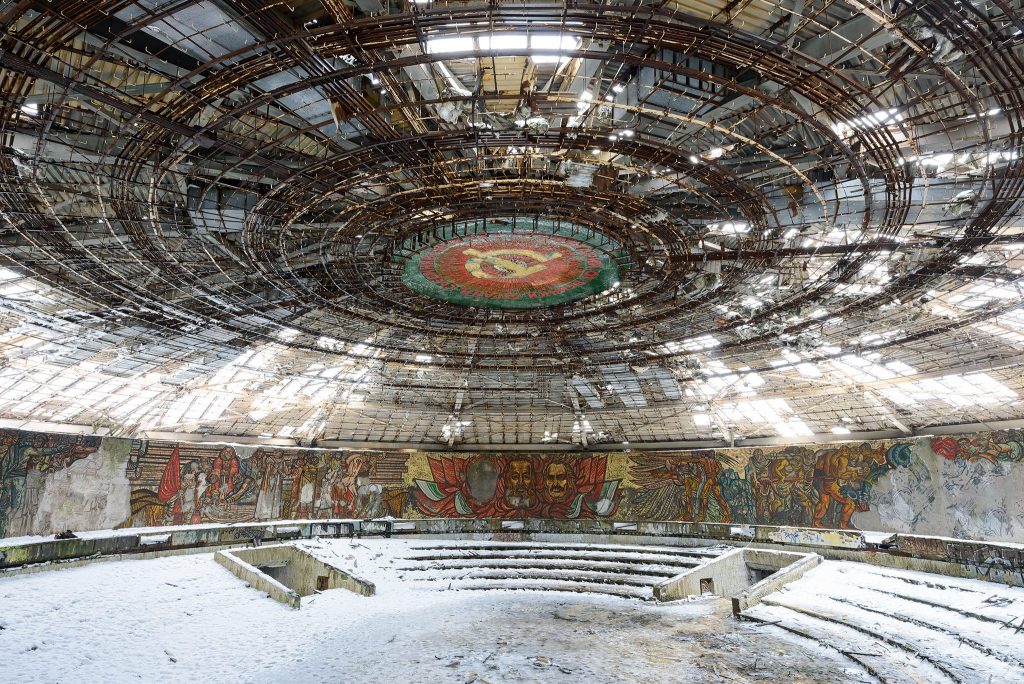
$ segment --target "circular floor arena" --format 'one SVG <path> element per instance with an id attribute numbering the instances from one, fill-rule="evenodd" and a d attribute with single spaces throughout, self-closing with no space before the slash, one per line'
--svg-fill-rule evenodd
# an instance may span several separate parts
<path id="1" fill-rule="evenodd" d="M 1012 682 L 1024 679 L 1020 624 L 1024 617 L 1024 590 L 984 582 L 880 568 L 860 563 L 828 561 L 735 619 L 726 600 L 712 596 L 665 604 L 651 602 L 650 587 L 662 579 L 720 556 L 724 548 L 446 540 L 316 539 L 294 543 L 317 558 L 375 583 L 376 595 L 365 597 L 338 588 L 306 597 L 295 611 L 256 591 L 214 562 L 212 553 L 141 560 L 125 560 L 0 578 L 0 668 L 5 682 L 75 681 L 360 682 L 839 682 Z"/>

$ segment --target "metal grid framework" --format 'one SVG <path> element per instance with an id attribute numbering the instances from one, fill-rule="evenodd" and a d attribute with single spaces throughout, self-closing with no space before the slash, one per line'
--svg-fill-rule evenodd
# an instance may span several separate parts
<path id="1" fill-rule="evenodd" d="M 1024 11 L 1019 0 L 607 2 L 603 3 L 172 0 L 21 1 L 0 3 L 0 345 L 0 415 L 7 423 L 84 425 L 119 434 L 185 433 L 325 444 L 359 442 L 456 447 L 747 442 L 911 433 L 934 426 L 1020 419 L 1024 336 L 1021 131 L 1024 112 Z M 560 222 L 616 241 L 630 266 L 617 286 L 578 302 L 524 311 L 459 306 L 412 293 L 399 278 L 403 251 L 473 223 L 497 220 Z"/>

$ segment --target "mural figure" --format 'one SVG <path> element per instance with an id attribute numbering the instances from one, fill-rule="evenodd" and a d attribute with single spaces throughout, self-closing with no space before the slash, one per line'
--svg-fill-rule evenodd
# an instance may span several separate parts
<path id="1" fill-rule="evenodd" d="M 408 494 L 404 479 L 409 455 L 401 452 L 354 452 L 298 451 L 260 447 L 247 454 L 245 448 L 207 444 L 175 444 L 135 441 L 128 457 L 125 471 L 131 484 L 131 515 L 121 526 L 152 526 L 209 522 L 236 522 L 290 518 L 318 518 L 361 517 L 403 514 Z"/>
<path id="2" fill-rule="evenodd" d="M 932 438 L 930 444 L 932 451 L 938 455 L 949 460 L 962 459 L 969 461 L 984 460 L 994 463 L 1001 461 L 1020 462 L 1024 459 L 1024 431 L 1013 429 L 960 437 L 946 436 Z"/>
<path id="3" fill-rule="evenodd" d="M 607 456 L 589 456 L 571 460 L 537 456 L 507 456 L 443 457 L 426 456 L 433 480 L 415 480 L 414 500 L 417 510 L 426 515 L 440 517 L 552 518 L 587 518 L 611 516 L 618 506 L 620 480 L 605 480 Z"/>
<path id="4" fill-rule="evenodd" d="M 250 460 L 260 477 L 254 516 L 255 520 L 274 520 L 279 518 L 281 514 L 282 496 L 282 482 L 284 465 L 280 456 L 262 448 L 256 450 Z"/>
<path id="5" fill-rule="evenodd" d="M 810 525 L 819 498 L 813 486 L 813 473 L 816 460 L 814 452 L 806 447 L 788 447 L 784 450 L 767 455 L 762 448 L 754 450 L 747 468 L 747 475 L 750 481 L 756 511 L 755 520 L 765 523 L 804 526 Z"/>
<path id="6" fill-rule="evenodd" d="M 100 446 L 100 438 L 89 436 L 24 432 L 3 429 L 0 441 L 0 536 L 31 534 L 35 515 L 38 508 L 46 476 L 50 473 L 62 470 L 78 460 L 96 452 Z"/>
<path id="7" fill-rule="evenodd" d="M 229 512 L 236 493 L 236 489 L 241 484 L 239 475 L 240 467 L 239 460 L 235 451 L 232 447 L 226 446 L 219 451 L 207 476 L 208 484 L 206 495 L 211 501 L 222 506 Z"/>
<path id="8" fill-rule="evenodd" d="M 813 475 L 814 486 L 820 497 L 814 510 L 812 521 L 812 527 L 821 527 L 832 503 L 836 503 L 840 508 L 837 528 L 849 528 L 851 518 L 857 507 L 856 500 L 847 495 L 851 491 L 851 486 L 862 474 L 862 470 L 854 463 L 849 447 L 843 446 L 836 450 L 822 450 L 818 455 Z"/>
<path id="9" fill-rule="evenodd" d="M 449 517 L 572 519 L 680 520 L 836 528 L 854 528 L 859 513 L 873 512 L 862 520 L 895 531 L 1018 539 L 1024 526 L 1024 506 L 1011 493 L 1024 476 L 1024 430 L 1005 431 L 913 441 L 697 451 L 673 453 L 441 455 L 400 452 L 350 452 L 125 440 L 102 454 L 122 458 L 128 485 L 75 492 L 74 513 L 84 520 L 92 510 L 98 520 L 131 507 L 122 527 L 267 520 L 284 518 Z M 44 533 L 62 492 L 69 482 L 49 475 L 98 452 L 100 438 L 0 430 L 0 535 Z M 624 479 L 610 478 L 607 472 L 624 472 Z M 918 458 L 911 458 L 911 447 L 920 448 Z"/>
<path id="10" fill-rule="evenodd" d="M 370 492 L 366 487 L 369 482 L 362 482 L 375 473 L 375 459 L 368 454 L 354 453 L 347 455 L 340 459 L 341 467 L 335 485 L 335 498 L 334 517 L 357 517 L 365 514 L 368 507 L 372 507 L 373 503 L 370 499 Z M 363 493 L 360 497 L 360 487 L 364 488 Z"/>
<path id="11" fill-rule="evenodd" d="M 909 466 L 911 459 L 909 444 L 896 444 L 887 448 L 865 442 L 857 448 L 845 445 L 835 449 L 822 450 L 817 453 L 813 477 L 814 486 L 819 498 L 815 508 L 811 526 L 853 529 L 851 519 L 854 512 L 868 510 L 870 490 L 886 472 L 894 468 Z"/>
<path id="12" fill-rule="evenodd" d="M 315 508 L 315 517 L 320 518 L 329 518 L 335 516 L 335 511 L 340 507 L 336 504 L 341 494 L 339 483 L 343 466 L 340 457 L 330 455 L 325 457 L 326 470 L 319 480 L 319 494 Z"/>
<path id="13" fill-rule="evenodd" d="M 198 460 L 190 460 L 181 465 L 180 448 L 176 447 L 167 463 L 156 496 L 156 503 L 151 497 L 139 498 L 145 505 L 145 515 L 149 523 L 166 525 L 197 524 L 203 521 L 203 512 L 206 492 L 209 487 L 207 476 Z M 155 520 L 159 512 L 160 521 Z"/>
<path id="14" fill-rule="evenodd" d="M 740 473 L 733 466 L 738 465 L 736 452 L 699 451 L 680 454 L 631 454 L 631 479 L 636 488 L 631 507 L 631 516 L 640 519 L 709 521 L 823 527 L 851 528 L 853 513 L 869 509 L 871 487 L 892 468 L 910 465 L 910 449 L 907 444 L 885 445 L 866 443 L 815 450 L 800 445 L 777 450 L 753 449 L 744 468 Z"/>
<path id="15" fill-rule="evenodd" d="M 537 504 L 535 475 L 532 461 L 524 458 L 516 458 L 508 463 L 504 475 L 504 481 L 505 501 L 512 509 L 525 511 L 534 508 Z"/>
<path id="16" fill-rule="evenodd" d="M 731 520 L 730 506 L 723 495 L 722 486 L 724 471 L 721 463 L 715 453 L 710 451 L 698 451 L 688 455 L 631 455 L 630 459 L 634 464 L 631 472 L 632 478 L 638 489 L 636 497 L 637 510 L 646 518 L 661 520 L 712 520 L 726 522 Z M 716 512 L 713 516 L 709 514 L 711 499 L 715 500 Z"/>
<path id="17" fill-rule="evenodd" d="M 289 518 L 313 518 L 313 506 L 318 470 L 318 457 L 314 455 L 296 457 L 292 462 L 290 474 L 291 480 L 291 487 L 288 501 Z"/>

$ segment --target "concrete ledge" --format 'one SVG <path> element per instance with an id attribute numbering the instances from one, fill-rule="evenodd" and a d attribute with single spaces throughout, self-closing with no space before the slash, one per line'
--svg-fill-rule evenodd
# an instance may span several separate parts
<path id="1" fill-rule="evenodd" d="M 746 552 L 753 554 L 782 554 L 788 556 L 797 556 L 797 559 L 782 567 L 769 576 L 731 597 L 732 609 L 733 614 L 738 616 L 741 611 L 758 604 L 766 596 L 779 590 L 784 586 L 800 578 L 810 570 L 821 564 L 823 558 L 817 554 L 801 554 L 753 549 Z"/>
<path id="2" fill-rule="evenodd" d="M 653 593 L 658 602 L 672 601 L 708 593 L 732 598 L 735 613 L 737 603 L 753 605 L 762 597 L 801 577 L 806 571 L 818 565 L 822 560 L 819 555 L 759 549 L 738 548 L 654 586 Z"/>
<path id="3" fill-rule="evenodd" d="M 214 557 L 218 563 L 246 582 L 253 588 L 266 593 L 272 598 L 293 608 L 298 609 L 301 603 L 300 595 L 295 591 L 290 589 L 280 582 L 262 572 L 257 568 L 236 556 L 233 551 L 218 551 Z"/>
<path id="4" fill-rule="evenodd" d="M 866 562 L 878 565 L 1024 586 L 1024 545 L 895 533 L 869 543 L 861 531 L 671 521 L 637 522 L 590 520 L 516 520 L 512 529 L 499 519 L 426 519 L 374 520 L 332 519 L 283 521 L 256 523 L 139 528 L 112 530 L 105 536 L 95 533 L 83 533 L 84 538 L 64 540 L 44 539 L 5 545 L 0 539 L 0 571 L 108 557 L 155 557 L 169 551 L 183 549 L 202 550 L 318 536 L 406 536 L 491 539 L 498 535 L 505 539 L 542 540 L 575 539 L 584 542 L 702 546 L 713 544 L 817 553 L 829 559 Z"/>
<path id="5" fill-rule="evenodd" d="M 718 594 L 727 587 L 733 586 L 744 587 L 749 585 L 742 549 L 735 549 L 685 572 L 662 582 L 653 587 L 654 598 L 661 602 L 673 601 L 692 596 L 698 596 L 708 593 Z M 707 588 L 701 585 L 711 581 L 711 586 Z"/>
<path id="6" fill-rule="evenodd" d="M 229 552 L 232 556 L 258 568 L 270 565 L 280 565 L 279 569 L 274 570 L 281 584 L 303 596 L 311 595 L 319 591 L 340 588 L 365 596 L 375 595 L 375 585 L 371 582 L 353 575 L 316 557 L 299 547 L 288 545 L 273 545 L 254 548 L 239 549 Z M 267 571 L 260 570 L 264 575 Z"/>

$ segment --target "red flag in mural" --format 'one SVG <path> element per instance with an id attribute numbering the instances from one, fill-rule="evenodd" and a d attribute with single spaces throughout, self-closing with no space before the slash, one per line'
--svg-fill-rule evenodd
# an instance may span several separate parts
<path id="1" fill-rule="evenodd" d="M 180 458 L 179 447 L 176 445 L 164 470 L 158 492 L 159 501 L 166 503 L 176 496 L 180 488 Z"/>

